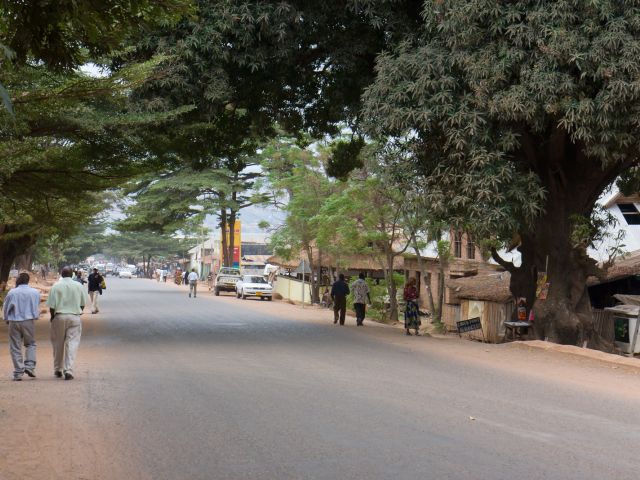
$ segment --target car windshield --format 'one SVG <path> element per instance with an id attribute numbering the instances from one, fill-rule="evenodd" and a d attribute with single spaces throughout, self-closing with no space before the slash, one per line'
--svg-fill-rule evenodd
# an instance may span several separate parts
<path id="1" fill-rule="evenodd" d="M 244 278 L 244 282 L 249 283 L 263 283 L 261 284 L 267 283 L 265 279 L 263 277 L 257 276 L 245 276 Z"/>

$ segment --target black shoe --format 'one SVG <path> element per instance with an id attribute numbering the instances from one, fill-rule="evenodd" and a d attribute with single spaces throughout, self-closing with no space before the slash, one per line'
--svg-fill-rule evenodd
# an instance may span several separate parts
<path id="1" fill-rule="evenodd" d="M 22 381 L 22 377 L 15 377 L 14 376 L 13 381 Z"/>
<path id="2" fill-rule="evenodd" d="M 35 372 L 31 369 L 26 369 L 25 367 L 25 372 L 29 377 L 34 378 L 36 377 Z"/>
<path id="3" fill-rule="evenodd" d="M 67 372 L 64 375 L 64 379 L 67 380 L 73 380 L 74 378 L 72 374 Z"/>
<path id="4" fill-rule="evenodd" d="M 54 373 L 55 377 L 60 378 L 62 378 L 63 375 L 61 371 L 55 371 Z"/>

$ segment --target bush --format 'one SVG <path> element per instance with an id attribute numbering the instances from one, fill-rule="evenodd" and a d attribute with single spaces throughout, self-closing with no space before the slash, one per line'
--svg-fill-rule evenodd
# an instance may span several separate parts
<path id="1" fill-rule="evenodd" d="M 387 321 L 387 309 L 388 299 L 387 282 L 384 280 L 380 280 L 379 284 L 373 279 L 367 277 L 366 281 L 369 286 L 372 305 L 367 307 L 367 318 L 383 322 Z M 398 273 L 394 273 L 394 277 L 397 287 L 398 295 L 401 299 L 405 280 L 404 275 Z M 354 310 L 353 303 L 353 294 L 351 293 L 347 298 L 347 308 Z"/>

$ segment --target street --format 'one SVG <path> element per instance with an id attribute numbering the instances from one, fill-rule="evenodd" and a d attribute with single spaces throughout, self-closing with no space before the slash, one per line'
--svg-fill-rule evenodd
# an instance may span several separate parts
<path id="1" fill-rule="evenodd" d="M 404 337 L 401 329 L 367 323 L 360 329 L 349 316 L 345 327 L 333 326 L 330 313 L 281 303 L 213 296 L 205 288 L 196 299 L 188 298 L 186 288 L 144 279 L 109 279 L 99 315 L 86 314 L 74 380 L 67 382 L 53 377 L 47 320 L 38 322 L 38 379 L 12 382 L 5 326 L 1 331 L 0 428 L 0 479 L 328 479 L 637 479 L 640 471 L 640 376 L 637 371 L 504 345 L 485 345 L 456 338 Z"/>

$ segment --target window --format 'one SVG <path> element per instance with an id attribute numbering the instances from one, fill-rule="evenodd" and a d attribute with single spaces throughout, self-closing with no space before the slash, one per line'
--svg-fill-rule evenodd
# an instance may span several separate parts
<path id="1" fill-rule="evenodd" d="M 426 272 L 425 275 L 425 282 L 426 288 L 432 288 L 432 273 L 430 272 Z"/>
<path id="2" fill-rule="evenodd" d="M 633 203 L 618 204 L 618 208 L 619 208 L 628 225 L 640 225 L 640 213 L 636 207 Z"/>
<path id="3" fill-rule="evenodd" d="M 462 256 L 462 233 L 461 231 L 457 231 L 455 232 L 454 233 L 454 257 L 459 258 L 463 257 Z"/>
<path id="4" fill-rule="evenodd" d="M 470 259 L 475 259 L 475 244 L 472 238 L 468 233 L 467 238 L 467 258 Z"/>

